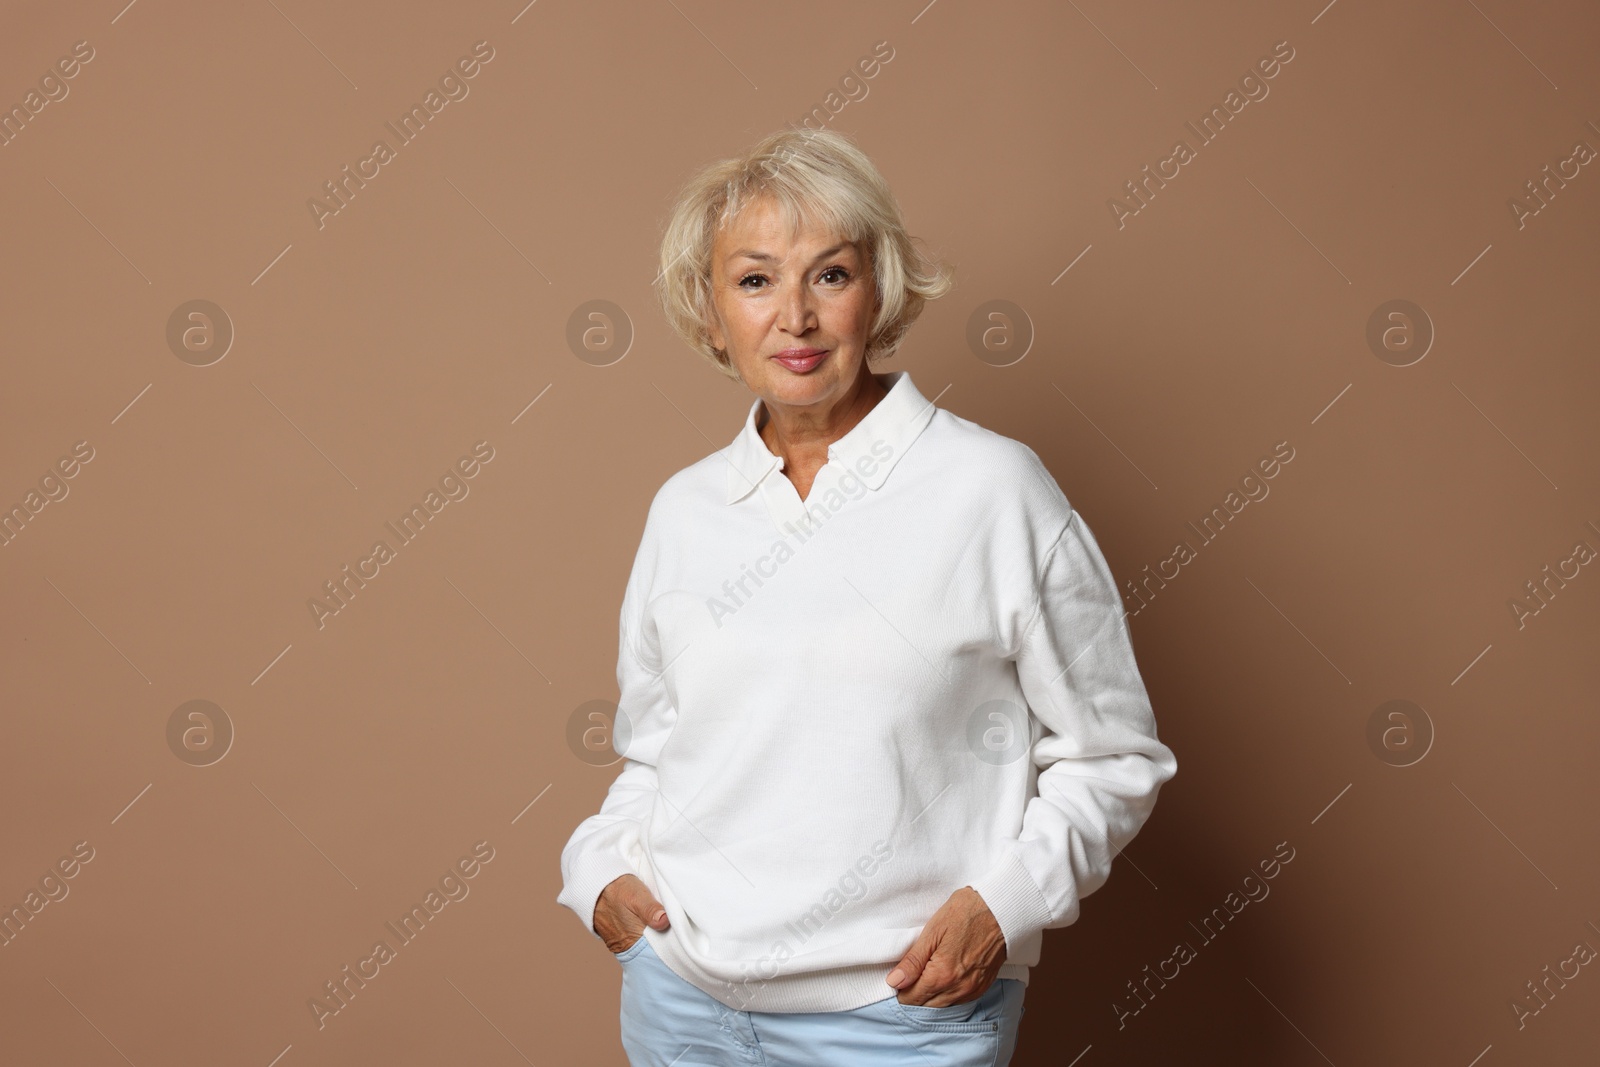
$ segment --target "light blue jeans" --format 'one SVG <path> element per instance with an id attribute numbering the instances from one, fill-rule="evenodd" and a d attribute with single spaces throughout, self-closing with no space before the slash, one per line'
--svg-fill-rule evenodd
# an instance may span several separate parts
<path id="1" fill-rule="evenodd" d="M 748 1012 L 731 1009 L 671 971 L 642 934 L 635 943 L 615 956 L 624 970 L 621 997 L 621 1039 L 632 1067 L 1005 1067 L 1012 1057 L 1022 1014 L 1025 985 L 1016 979 L 997 979 L 978 1000 L 941 1007 L 901 1004 L 893 992 L 884 999 L 850 1011 L 807 1013 Z"/>

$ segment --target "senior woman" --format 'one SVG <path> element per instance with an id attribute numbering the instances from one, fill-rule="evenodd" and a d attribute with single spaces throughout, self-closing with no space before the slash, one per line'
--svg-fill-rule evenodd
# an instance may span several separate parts
<path id="1" fill-rule="evenodd" d="M 582 822 L 563 851 L 560 897 L 622 963 L 622 1042 L 634 1067 L 707 1065 L 988 1067 L 1009 1062 L 1044 929 L 1068 925 L 1143 823 L 1177 762 L 1158 737 L 1114 580 L 1091 532 L 1032 449 L 933 405 L 904 370 L 877 374 L 871 366 L 895 352 L 927 301 L 949 290 L 947 273 L 915 249 L 887 183 L 859 148 L 837 132 L 791 129 L 769 136 L 741 156 L 707 166 L 683 189 L 660 246 L 662 300 L 671 324 L 698 353 L 756 394 L 742 429 L 728 446 L 673 474 L 653 497 L 621 607 L 615 749 L 625 760 L 598 813 Z"/>

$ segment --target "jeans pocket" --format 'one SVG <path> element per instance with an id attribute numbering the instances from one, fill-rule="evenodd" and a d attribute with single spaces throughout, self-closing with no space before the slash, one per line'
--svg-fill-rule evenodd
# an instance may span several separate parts
<path id="1" fill-rule="evenodd" d="M 907 1025 L 920 1030 L 948 1033 L 968 1033 L 999 1032 L 1004 998 L 1004 989 L 998 979 L 976 1000 L 935 1007 L 894 1002 L 893 1009 L 897 1017 Z"/>
<path id="2" fill-rule="evenodd" d="M 641 932 L 634 942 L 620 952 L 612 954 L 618 962 L 628 962 L 641 953 L 648 944 L 645 934 Z"/>

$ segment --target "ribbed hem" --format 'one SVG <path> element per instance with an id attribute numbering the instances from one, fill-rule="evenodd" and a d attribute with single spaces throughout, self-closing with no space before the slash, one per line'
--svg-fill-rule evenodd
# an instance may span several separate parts
<path id="1" fill-rule="evenodd" d="M 705 971 L 683 953 L 670 931 L 657 931 L 647 926 L 643 933 L 658 957 L 677 975 L 729 1008 L 740 1011 L 784 1013 L 849 1011 L 896 995 L 895 989 L 887 984 L 887 977 L 897 964 L 836 968 L 811 973 L 787 974 L 741 983 L 723 981 Z M 996 978 L 1013 978 L 1027 984 L 1030 967 L 1021 963 L 1003 963 Z"/>
<path id="2" fill-rule="evenodd" d="M 1046 927 L 1052 919 L 1048 903 L 1038 886 L 1014 851 L 1008 850 L 1004 859 L 992 870 L 971 884 L 992 912 L 1004 935 L 1009 955 L 1014 957 L 1023 941 Z"/>
<path id="3" fill-rule="evenodd" d="M 594 912 L 598 897 L 609 883 L 622 875 L 638 873 L 622 856 L 608 851 L 601 851 L 584 857 L 575 867 L 557 898 L 557 903 L 567 907 L 577 914 L 591 936 L 600 939 L 593 927 Z"/>

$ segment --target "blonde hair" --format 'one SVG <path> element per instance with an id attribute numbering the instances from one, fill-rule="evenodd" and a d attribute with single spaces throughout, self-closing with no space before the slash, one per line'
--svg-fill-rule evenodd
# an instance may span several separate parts
<path id="1" fill-rule="evenodd" d="M 712 311 L 712 251 L 716 234 L 750 204 L 765 197 L 773 197 L 792 233 L 804 219 L 824 226 L 863 248 L 871 262 L 879 305 L 868 335 L 866 358 L 870 363 L 893 355 L 928 301 L 946 294 L 952 286 L 949 269 L 927 257 L 913 244 L 887 182 L 865 154 L 849 138 L 833 130 L 791 127 L 763 138 L 742 155 L 706 165 L 684 185 L 669 218 L 660 247 L 659 297 L 669 324 L 690 347 L 730 378 L 739 378 L 727 352 L 712 345 L 707 323 Z"/>

